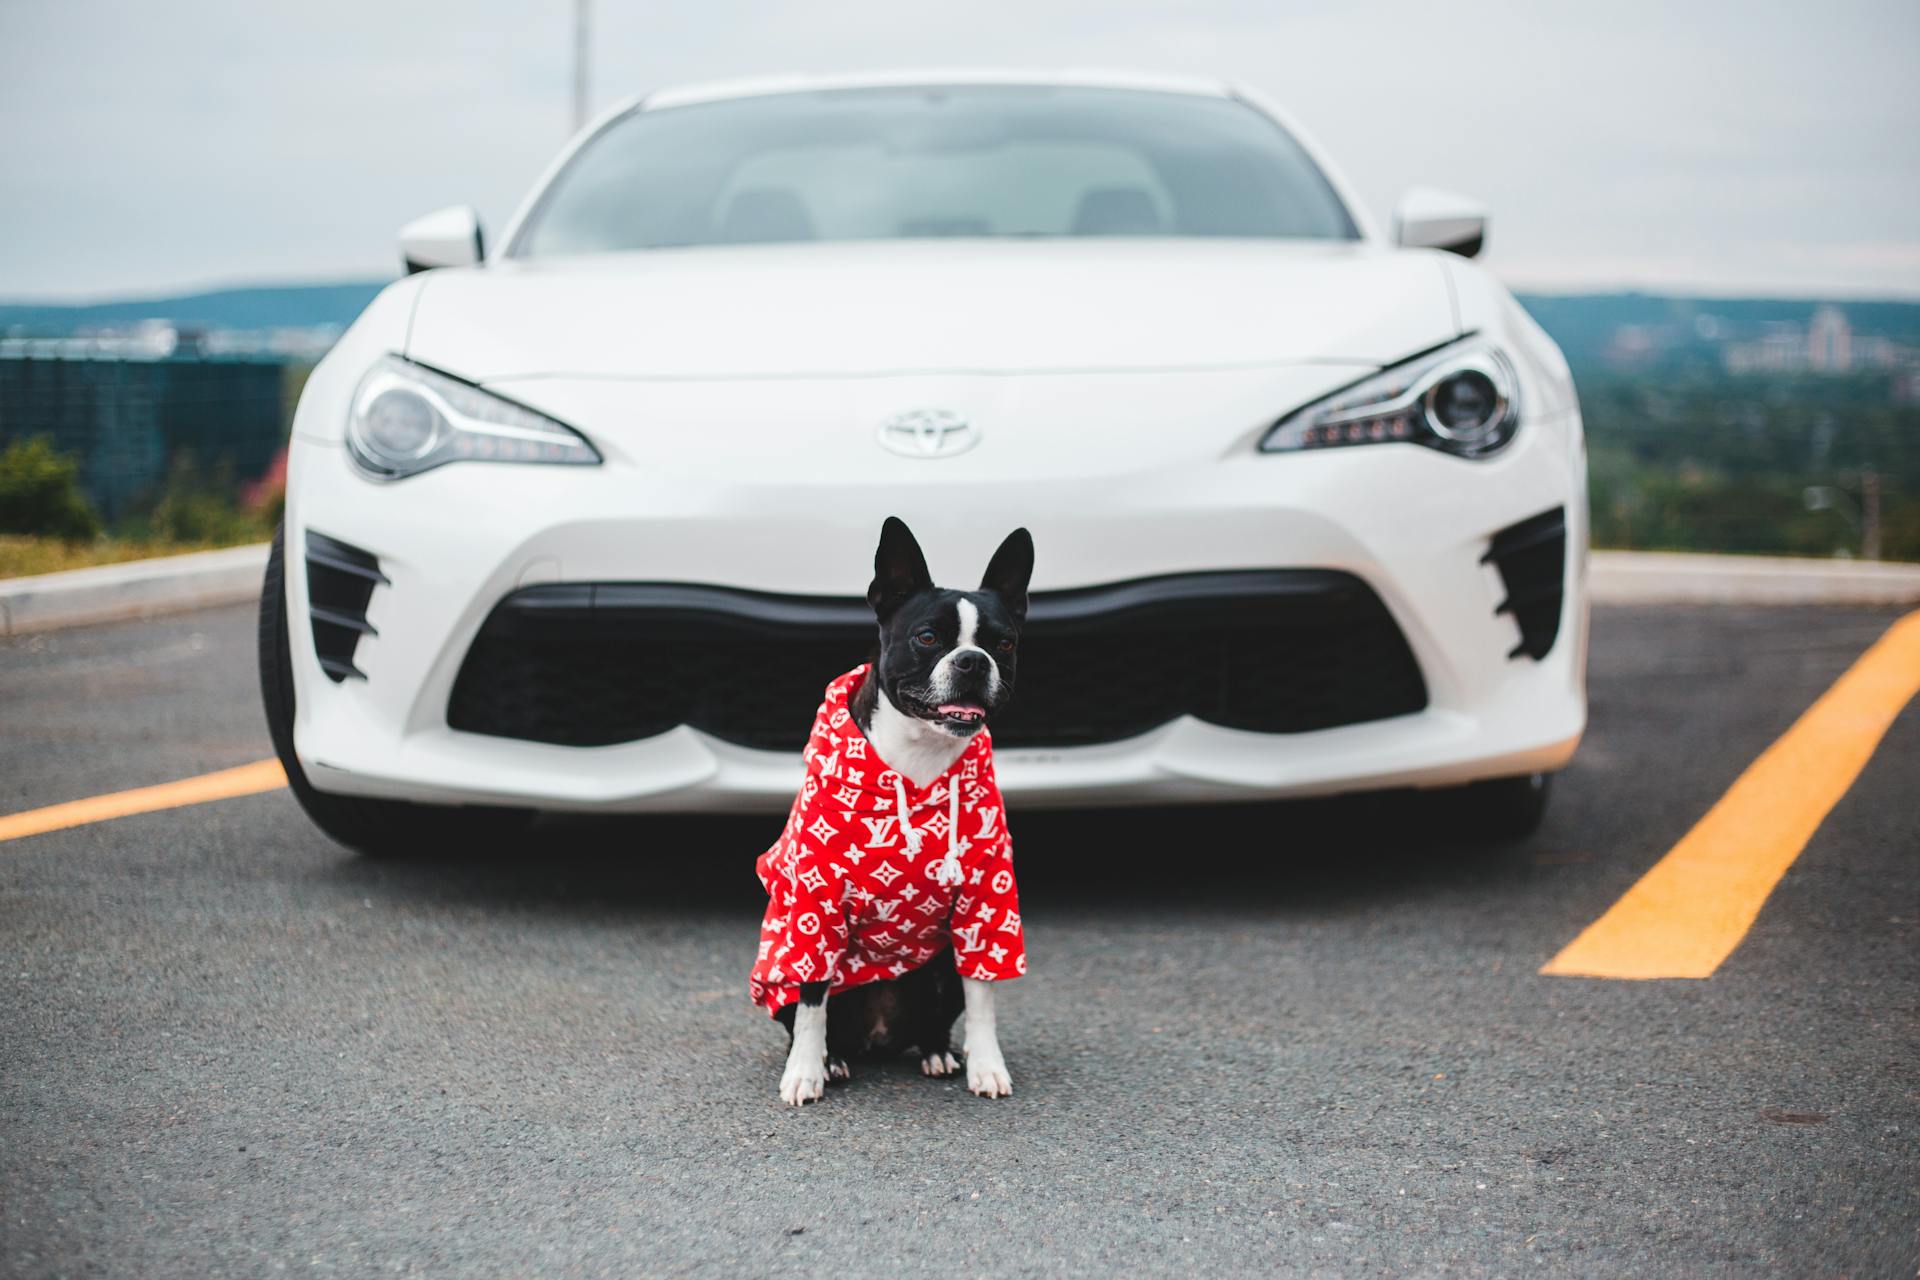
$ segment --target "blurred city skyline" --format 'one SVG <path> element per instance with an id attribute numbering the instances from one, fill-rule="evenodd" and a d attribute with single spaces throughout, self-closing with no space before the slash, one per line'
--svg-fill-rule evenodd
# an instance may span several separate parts
<path id="1" fill-rule="evenodd" d="M 992 3 L 923 12 L 862 0 L 821 11 L 743 0 L 649 11 L 594 3 L 592 99 L 597 108 L 652 87 L 732 76 L 924 66 L 1115 67 L 1221 76 L 1270 95 L 1323 143 L 1381 227 L 1401 189 L 1421 183 L 1481 197 L 1494 213 L 1489 264 L 1514 287 L 1546 291 L 1640 289 L 1729 295 L 1920 296 L 1920 81 L 1909 65 L 1920 40 L 1920 7 L 1909 0 L 1849 0 L 1822 7 L 1728 2 L 1563 7 L 1498 3 L 1269 6 L 1214 0 L 1179 5 L 1060 3 L 1041 8 Z M 474 203 L 495 232 L 569 134 L 572 111 L 572 0 L 442 0 L 399 6 L 344 0 L 331 6 L 139 5 L 126 0 L 8 0 L 0 14 L 0 171 L 8 174 L 0 248 L 0 298 L 81 299 L 260 281 L 372 278 L 395 272 L 399 223 L 447 203 Z"/>

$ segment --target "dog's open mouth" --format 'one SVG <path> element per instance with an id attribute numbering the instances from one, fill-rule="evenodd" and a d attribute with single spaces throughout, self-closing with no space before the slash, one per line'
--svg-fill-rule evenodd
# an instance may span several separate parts
<path id="1" fill-rule="evenodd" d="M 935 710 L 938 717 L 944 724 L 958 728 L 977 728 L 983 725 L 987 716 L 985 708 L 977 704 L 961 702 L 941 703 Z"/>

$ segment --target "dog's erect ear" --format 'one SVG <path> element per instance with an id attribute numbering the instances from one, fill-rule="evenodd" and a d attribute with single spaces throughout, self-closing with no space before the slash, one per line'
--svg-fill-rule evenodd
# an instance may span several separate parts
<path id="1" fill-rule="evenodd" d="M 884 523 L 875 556 L 875 576 L 868 589 L 867 598 L 877 617 L 883 621 L 907 598 L 916 592 L 931 589 L 933 584 L 923 553 L 907 525 L 897 517 L 889 516 Z"/>
<path id="2" fill-rule="evenodd" d="M 1017 620 L 1024 621 L 1028 608 L 1028 588 L 1034 564 L 1034 544 L 1029 531 L 1023 527 L 1010 533 L 993 555 L 983 576 L 980 589 L 995 593 Z"/>

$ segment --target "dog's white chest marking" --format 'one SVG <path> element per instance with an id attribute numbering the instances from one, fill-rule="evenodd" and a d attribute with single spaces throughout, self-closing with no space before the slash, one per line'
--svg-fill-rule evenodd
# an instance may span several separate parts
<path id="1" fill-rule="evenodd" d="M 943 774 L 967 747 L 970 740 L 952 735 L 928 722 L 899 711 L 882 690 L 875 700 L 871 726 L 867 730 L 867 737 L 883 761 L 918 787 L 923 787 Z"/>

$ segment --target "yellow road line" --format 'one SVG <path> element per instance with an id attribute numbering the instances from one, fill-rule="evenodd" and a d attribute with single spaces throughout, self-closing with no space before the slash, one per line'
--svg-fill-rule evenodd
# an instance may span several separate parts
<path id="1" fill-rule="evenodd" d="M 1751 765 L 1694 828 L 1626 894 L 1539 971 L 1544 974 L 1629 979 L 1710 977 L 1744 938 L 1774 888 L 1833 807 L 1849 789 L 1904 706 L 1920 691 L 1920 614 L 1902 617 L 1779 739 Z"/>
<path id="2" fill-rule="evenodd" d="M 277 758 L 153 786 L 92 797 L 0 817 L 0 842 L 116 818 L 274 790 L 286 785 L 286 776 Z"/>

